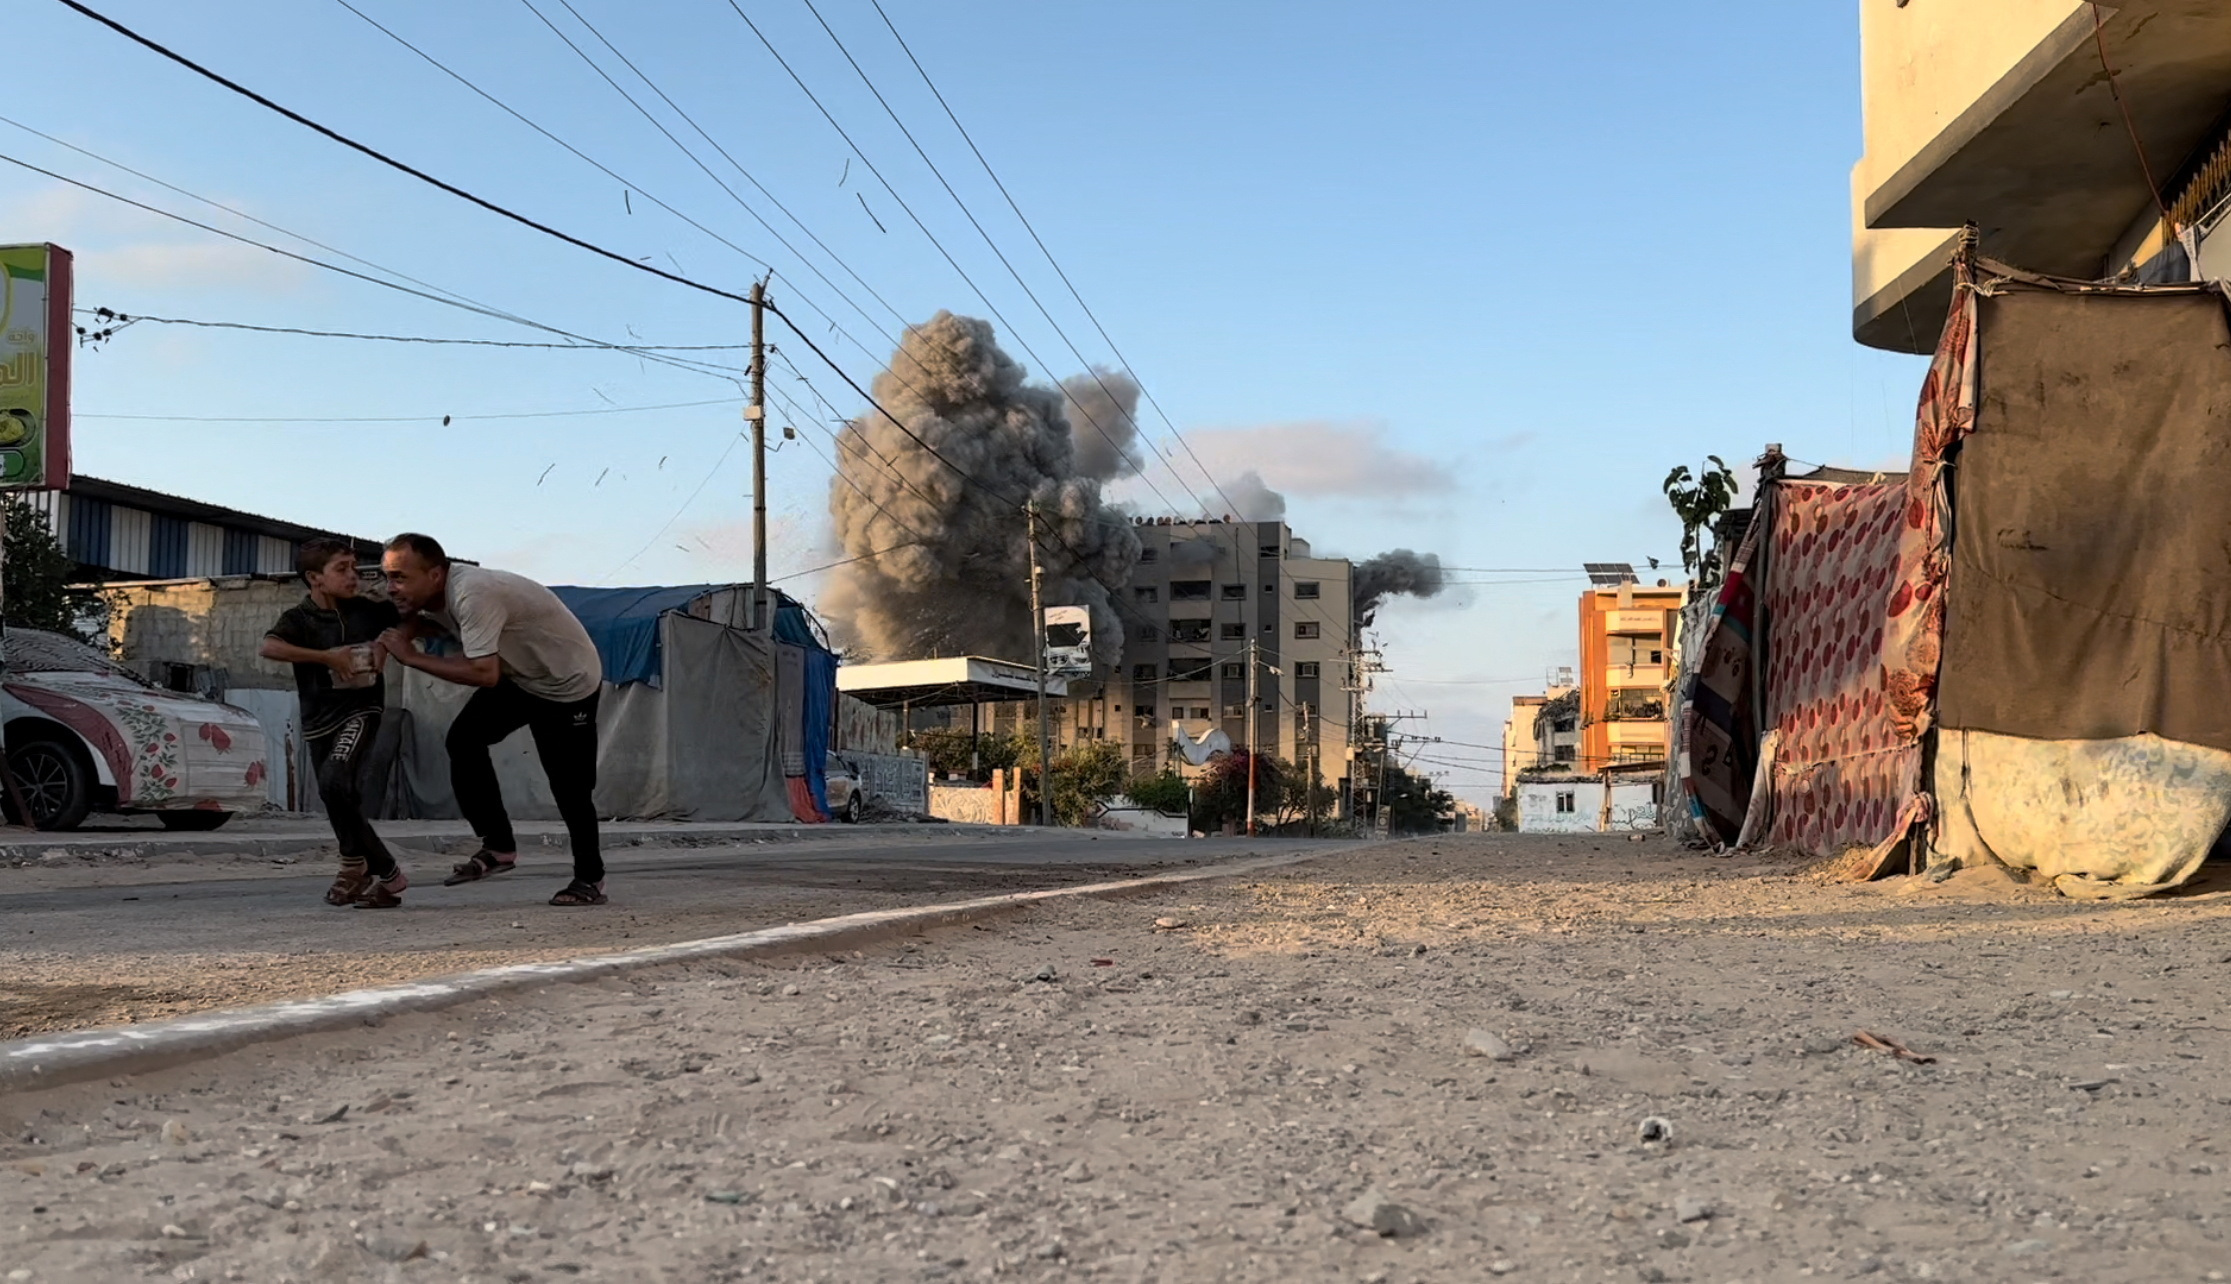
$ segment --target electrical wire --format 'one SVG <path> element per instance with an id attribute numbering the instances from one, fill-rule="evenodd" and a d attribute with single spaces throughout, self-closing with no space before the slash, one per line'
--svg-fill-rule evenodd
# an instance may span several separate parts
<path id="1" fill-rule="evenodd" d="M 440 414 L 405 416 L 317 417 L 301 416 L 198 416 L 127 414 L 73 411 L 74 418 L 126 421 L 158 422 L 257 424 L 371 424 L 430 423 L 447 424 L 453 421 L 508 421 L 620 414 L 736 404 L 733 398 L 713 399 L 640 406 L 617 406 L 555 411 L 472 414 Z"/>
<path id="2" fill-rule="evenodd" d="M 616 349 L 607 344 L 591 342 L 563 343 L 495 340 L 332 331 L 231 322 L 122 313 L 114 310 L 77 308 L 78 313 L 113 320 L 121 327 L 143 323 L 299 336 L 418 344 L 574 351 L 596 351 L 603 350 L 645 352 L 730 351 L 746 350 L 750 345 L 639 345 L 631 349 Z"/>

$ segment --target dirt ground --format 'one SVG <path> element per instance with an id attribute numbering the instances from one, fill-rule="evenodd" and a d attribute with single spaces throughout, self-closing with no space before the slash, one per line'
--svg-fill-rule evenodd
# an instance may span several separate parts
<path id="1" fill-rule="evenodd" d="M 2076 903 L 1990 877 L 1825 887 L 1769 861 L 1697 857 L 1654 842 L 1482 835 L 1355 849 L 1271 875 L 1134 900 L 1077 902 L 834 957 L 682 967 L 258 1048 L 155 1075 L 0 1099 L 0 1262 L 7 1280 L 921 1280 L 1778 1281 L 1799 1279 L 2205 1281 L 2230 1273 L 2231 903 L 2221 894 L 2126 905 Z M 1934 1060 L 1916 1064 L 1852 1042 L 1863 1029 Z"/>

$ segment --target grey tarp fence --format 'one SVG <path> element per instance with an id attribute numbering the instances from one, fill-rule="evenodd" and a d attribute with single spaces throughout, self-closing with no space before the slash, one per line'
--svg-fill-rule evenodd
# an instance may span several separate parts
<path id="1" fill-rule="evenodd" d="M 1980 300 L 1981 389 L 1974 430 L 1961 448 L 1954 483 L 1955 531 L 1939 692 L 1938 725 L 2043 740 L 2093 740 L 2153 733 L 2173 741 L 2231 750 L 2231 417 L 2231 326 L 2216 291 L 2078 294 L 2001 284 Z"/>
<path id="2" fill-rule="evenodd" d="M 760 635 L 670 612 L 660 619 L 665 675 L 661 688 L 639 683 L 604 687 L 599 711 L 598 810 L 606 818 L 660 818 L 711 821 L 784 821 L 792 819 L 782 777 L 777 734 L 773 646 Z M 403 807 L 412 818 L 455 818 L 459 814 L 450 788 L 444 739 L 451 722 L 472 692 L 411 670 L 390 670 L 397 691 L 390 699 L 407 711 L 399 763 Z M 522 729 L 492 751 L 508 809 L 515 820 L 555 820 L 558 814 L 528 733 Z"/>

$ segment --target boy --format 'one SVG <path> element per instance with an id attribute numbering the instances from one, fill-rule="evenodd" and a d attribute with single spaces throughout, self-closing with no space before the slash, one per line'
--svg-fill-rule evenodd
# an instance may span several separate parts
<path id="1" fill-rule="evenodd" d="M 361 596 L 356 554 L 347 542 L 319 537 L 303 543 L 298 553 L 298 569 L 309 591 L 302 602 L 279 616 L 260 647 L 263 658 L 293 664 L 299 693 L 302 733 L 316 764 L 318 787 L 340 848 L 341 870 L 324 897 L 329 906 L 396 908 L 409 880 L 363 815 L 362 771 L 377 735 L 384 708 L 384 658 L 376 641 L 401 621 L 395 606 Z"/>

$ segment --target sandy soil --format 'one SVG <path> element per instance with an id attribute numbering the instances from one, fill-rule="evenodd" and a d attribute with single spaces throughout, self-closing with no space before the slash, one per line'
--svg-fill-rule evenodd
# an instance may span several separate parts
<path id="1" fill-rule="evenodd" d="M 841 956 L 679 968 L 276 1045 L 133 1080 L 0 1098 L 0 1257 L 10 1280 L 874 1280 L 1103 1278 L 1113 1280 L 2210 1280 L 2229 1272 L 2231 905 L 2218 896 L 2131 905 L 2080 904 L 1974 875 L 1935 885 L 1822 886 L 1770 862 L 1704 859 L 1653 843 L 1485 837 L 1415 841 L 1149 899 L 1078 903 Z M 1936 1059 L 1918 1065 L 1853 1044 L 1863 1029 Z M 1375 1188 L 1391 1238 L 1353 1223 L 1352 1205 Z M 1474 1029 L 1506 1043 L 1508 1060 L 1466 1053 Z"/>

